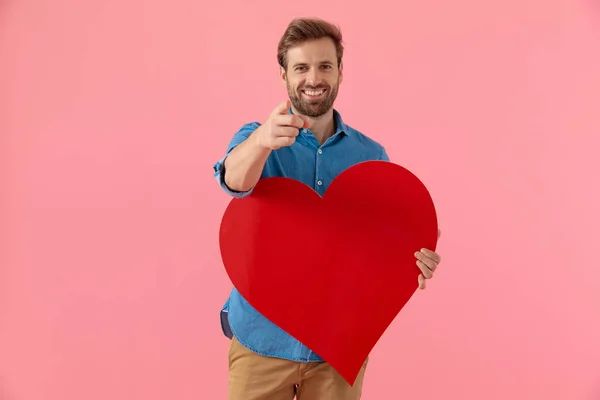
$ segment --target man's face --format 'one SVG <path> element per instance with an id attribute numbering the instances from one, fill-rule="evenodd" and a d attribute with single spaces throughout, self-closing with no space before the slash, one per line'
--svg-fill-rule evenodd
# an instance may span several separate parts
<path id="1" fill-rule="evenodd" d="M 336 50 L 335 46 L 332 40 L 328 38 L 324 38 L 303 43 L 288 50 L 288 60 L 287 71 L 281 70 L 281 76 L 286 85 L 291 102 L 295 109 L 301 114 L 312 117 L 319 117 L 331 109 L 338 93 L 339 85 L 342 81 L 342 67 L 338 68 Z"/>

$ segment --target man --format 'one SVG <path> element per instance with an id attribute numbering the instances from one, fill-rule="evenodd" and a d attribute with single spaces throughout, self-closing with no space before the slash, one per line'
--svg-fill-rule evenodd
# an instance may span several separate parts
<path id="1" fill-rule="evenodd" d="M 342 37 L 338 28 L 320 19 L 295 19 L 289 25 L 279 43 L 278 54 L 281 78 L 288 91 L 289 100 L 279 104 L 262 124 L 257 122 L 246 124 L 233 136 L 225 156 L 215 164 L 215 176 L 223 189 L 233 197 L 248 196 L 261 178 L 276 176 L 288 177 L 306 183 L 322 196 L 335 177 L 344 170 L 359 162 L 371 160 L 389 160 L 384 147 L 346 124 L 333 106 L 343 79 L 343 52 Z M 224 332 L 232 339 L 229 355 L 229 400 L 291 400 L 295 397 L 300 400 L 360 400 L 367 360 L 352 387 L 338 373 L 316 354 L 261 315 L 234 288 L 223 309 L 222 320 Z M 415 253 L 416 262 L 422 272 L 419 278 L 419 288 L 425 288 L 425 280 L 431 278 L 440 261 L 439 255 L 426 249 Z M 289 286 L 301 296 L 303 292 L 290 281 Z M 305 240 L 310 247 L 310 238 L 290 238 L 290 240 Z"/>

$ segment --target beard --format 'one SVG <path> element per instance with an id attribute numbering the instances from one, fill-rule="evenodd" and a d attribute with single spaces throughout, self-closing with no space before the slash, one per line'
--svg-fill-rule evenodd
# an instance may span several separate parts
<path id="1" fill-rule="evenodd" d="M 331 87 L 327 85 L 319 85 L 314 87 L 310 86 L 305 86 L 301 88 L 295 89 L 291 87 L 288 80 L 286 84 L 289 97 L 292 104 L 300 114 L 315 118 L 319 117 L 329 111 L 333 105 L 338 93 L 339 83 L 336 82 L 335 86 Z M 301 90 L 319 90 L 321 89 L 326 90 L 324 96 L 318 99 L 308 99 L 302 94 Z"/>

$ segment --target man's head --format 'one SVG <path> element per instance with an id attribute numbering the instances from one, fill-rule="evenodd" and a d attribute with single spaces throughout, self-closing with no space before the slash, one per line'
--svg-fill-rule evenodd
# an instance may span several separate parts
<path id="1" fill-rule="evenodd" d="M 338 92 L 339 85 L 342 81 L 342 63 L 343 51 L 342 36 L 339 28 L 321 19 L 294 19 L 288 26 L 278 45 L 278 61 L 281 68 L 281 77 L 287 88 L 291 103 L 300 114 L 316 118 L 326 113 L 332 108 Z"/>

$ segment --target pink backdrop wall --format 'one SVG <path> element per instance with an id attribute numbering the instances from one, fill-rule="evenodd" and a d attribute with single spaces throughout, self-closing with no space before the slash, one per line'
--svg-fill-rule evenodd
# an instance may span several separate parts
<path id="1" fill-rule="evenodd" d="M 384 144 L 393 161 L 409 168 L 426 182 L 437 203 L 443 233 L 439 249 L 445 261 L 426 291 L 417 294 L 375 348 L 366 379 L 364 399 L 499 399 L 600 400 L 600 269 L 598 265 L 600 110 L 600 4 L 583 0 L 504 0 L 326 2 L 310 0 L 301 3 L 108 0 L 99 2 L 31 0 L 0 1 L 0 398 L 4 400 L 145 399 L 225 399 L 228 341 L 220 332 L 218 313 L 231 287 L 220 261 L 217 237 L 220 218 L 229 199 L 212 178 L 212 163 L 220 157 L 235 130 L 248 121 L 262 120 L 286 95 L 278 79 L 275 52 L 278 38 L 293 16 L 320 16 L 342 25 L 346 39 L 345 78 L 337 105 L 348 122 Z"/>

